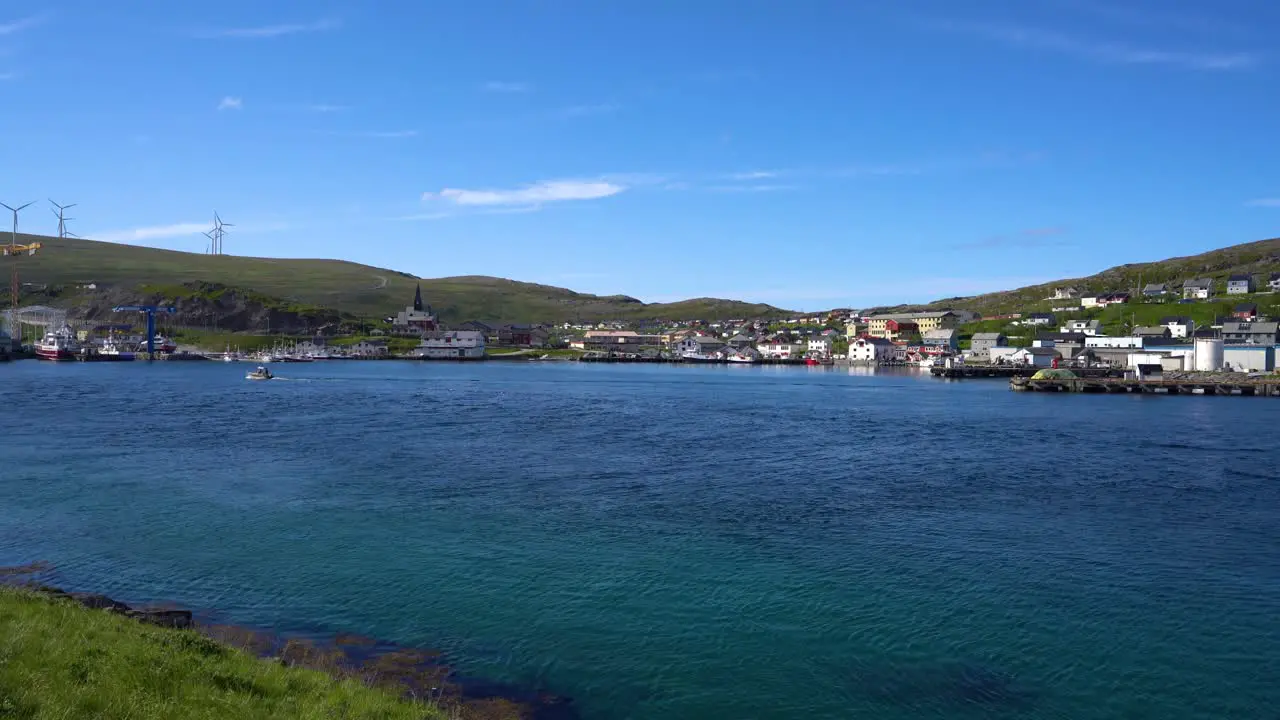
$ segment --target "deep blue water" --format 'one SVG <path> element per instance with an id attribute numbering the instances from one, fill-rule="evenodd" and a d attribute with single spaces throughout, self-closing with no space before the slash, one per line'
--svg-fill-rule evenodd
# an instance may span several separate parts
<path id="1" fill-rule="evenodd" d="M 321 363 L 278 367 L 283 382 L 246 383 L 244 364 L 64 365 L 23 362 L 0 366 L 0 401 L 11 419 L 0 442 L 0 565 L 47 559 L 64 586 L 214 609 L 231 621 L 286 629 L 347 631 L 444 651 L 466 673 L 530 684 L 572 697 L 586 718 L 1276 718 L 1280 702 L 1280 406 L 1274 399 L 1015 394 L 1001 381 L 948 382 L 910 374 L 868 375 L 841 370 L 522 364 Z"/>

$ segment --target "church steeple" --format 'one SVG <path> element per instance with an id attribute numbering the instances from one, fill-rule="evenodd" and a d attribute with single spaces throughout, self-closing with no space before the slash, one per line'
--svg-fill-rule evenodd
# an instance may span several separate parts
<path id="1" fill-rule="evenodd" d="M 424 304 L 422 298 L 420 282 L 416 290 L 413 308 L 415 311 L 422 312 L 424 309 Z"/>

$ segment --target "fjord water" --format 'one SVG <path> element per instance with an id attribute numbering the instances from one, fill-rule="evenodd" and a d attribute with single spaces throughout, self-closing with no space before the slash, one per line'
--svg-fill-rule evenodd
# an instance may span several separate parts
<path id="1" fill-rule="evenodd" d="M 228 621 L 298 631 L 345 631 L 445 651 L 462 672 L 570 695 L 585 718 L 1273 718 L 1280 691 L 1280 401 L 1246 398 L 1011 394 L 1003 382 L 937 380 L 907 373 L 871 374 L 843 370 L 514 364 L 320 363 L 278 367 L 279 382 L 245 383 L 243 364 L 55 365 L 23 362 L 0 368 L 0 396 L 11 418 L 0 444 L 0 565 L 47 559 L 56 566 L 58 584 L 133 600 L 160 599 L 218 611 Z"/>

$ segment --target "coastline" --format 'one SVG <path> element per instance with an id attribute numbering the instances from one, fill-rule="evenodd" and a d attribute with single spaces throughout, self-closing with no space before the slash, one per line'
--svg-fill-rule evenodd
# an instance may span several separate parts
<path id="1" fill-rule="evenodd" d="M 131 605 L 98 593 L 70 591 L 46 583 L 53 576 L 53 565 L 39 561 L 20 566 L 0 566 L 0 600 L 7 602 L 26 597 L 112 615 L 132 621 L 129 626 L 159 628 L 166 632 L 195 634 L 226 651 L 244 653 L 262 663 L 323 673 L 334 686 L 352 680 L 365 688 L 416 706 L 424 718 L 440 716 L 461 720 L 578 720 L 580 716 L 570 699 L 539 690 L 463 675 L 454 670 L 444 655 L 436 650 L 412 647 L 343 632 L 304 635 L 213 621 L 217 610 L 183 608 L 157 601 Z M 0 628 L 5 615 L 0 612 Z"/>

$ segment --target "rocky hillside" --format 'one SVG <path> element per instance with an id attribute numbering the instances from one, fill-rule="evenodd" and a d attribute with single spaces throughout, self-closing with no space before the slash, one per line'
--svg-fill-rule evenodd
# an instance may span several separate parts
<path id="1" fill-rule="evenodd" d="M 142 286 L 136 289 L 115 288 L 82 292 L 67 298 L 64 304 L 73 318 L 106 323 L 137 323 L 137 313 L 118 314 L 111 311 L 113 307 L 121 305 L 173 305 L 177 313 L 163 318 L 164 323 L 181 327 L 214 329 L 225 331 L 269 331 L 293 334 L 306 334 L 326 328 L 336 328 L 343 321 L 340 313 L 331 309 L 294 303 L 253 291 L 209 282 L 192 282 L 174 286 Z"/>

